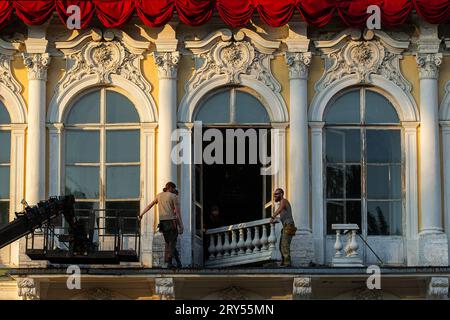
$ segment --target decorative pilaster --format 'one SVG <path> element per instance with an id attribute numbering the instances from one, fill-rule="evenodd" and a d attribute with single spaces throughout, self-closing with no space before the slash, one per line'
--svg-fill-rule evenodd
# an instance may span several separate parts
<path id="1" fill-rule="evenodd" d="M 402 126 L 404 130 L 405 173 L 405 208 L 407 213 L 406 218 L 406 240 L 407 262 L 407 266 L 414 266 L 418 264 L 418 258 L 417 254 L 418 244 L 419 219 L 418 212 L 418 170 L 417 155 L 418 151 L 417 144 L 417 129 L 420 123 L 416 122 L 402 122 Z"/>
<path id="2" fill-rule="evenodd" d="M 293 237 L 292 246 L 292 262 L 294 266 L 306 265 L 313 260 L 314 255 L 310 222 L 309 197 L 310 186 L 309 177 L 309 150 L 308 119 L 307 82 L 308 74 L 312 56 L 310 52 L 303 53 L 299 52 L 287 52 L 285 56 L 289 71 L 290 89 L 290 153 L 289 151 L 290 174 L 288 194 L 292 207 L 293 217 L 298 229 L 297 234 Z"/>
<path id="3" fill-rule="evenodd" d="M 154 184 L 155 173 L 156 145 L 156 131 L 157 123 L 141 123 L 141 161 L 142 167 L 141 167 L 143 179 L 143 187 L 141 207 L 143 208 L 149 204 L 153 199 L 155 195 Z M 155 217 L 154 213 L 156 209 L 151 209 L 144 217 L 141 221 L 141 262 L 144 267 L 153 267 L 153 249 Z"/>
<path id="4" fill-rule="evenodd" d="M 179 52 L 156 52 L 154 55 L 156 63 L 158 67 L 159 83 L 159 109 L 158 144 L 158 156 L 157 165 L 158 169 L 157 188 L 158 193 L 169 180 L 177 184 L 177 171 L 175 163 L 172 161 L 171 156 L 173 145 L 171 138 L 172 133 L 176 130 L 177 118 L 177 69 L 180 56 Z"/>
<path id="5" fill-rule="evenodd" d="M 52 123 L 47 125 L 49 133 L 49 147 L 52 152 L 50 153 L 49 174 L 49 196 L 56 196 L 62 193 L 61 184 L 61 164 L 62 132 L 64 128 L 64 123 Z"/>
<path id="6" fill-rule="evenodd" d="M 448 300 L 449 288 L 449 281 L 448 277 L 431 277 L 427 282 L 427 299 L 432 300 Z"/>
<path id="7" fill-rule="evenodd" d="M 438 34 L 437 26 L 422 23 L 419 39 L 419 52 L 416 58 L 420 76 L 420 155 L 421 211 L 421 228 L 419 236 L 419 265 L 436 266 L 448 264 L 448 248 L 447 235 L 443 232 L 442 219 L 441 194 L 441 175 L 440 150 L 438 106 L 438 87 L 439 67 L 442 62 L 442 54 L 438 53 L 440 41 Z"/>
<path id="8" fill-rule="evenodd" d="M 321 264 L 325 263 L 325 235 L 324 224 L 323 191 L 323 132 L 324 122 L 308 122 L 311 129 L 311 144 L 312 148 L 311 153 L 312 158 L 311 161 L 312 166 L 311 171 L 312 216 L 314 251 L 315 251 L 316 263 Z"/>
<path id="9" fill-rule="evenodd" d="M 39 286 L 35 279 L 31 278 L 19 278 L 17 281 L 18 292 L 18 296 L 22 298 L 22 300 L 39 300 L 40 298 Z"/>
<path id="10" fill-rule="evenodd" d="M 182 192 L 180 195 L 181 211 L 182 218 L 184 225 L 184 231 L 181 237 L 181 261 L 184 266 L 192 266 L 201 267 L 203 263 L 203 252 L 202 248 L 197 248 L 200 250 L 194 250 L 194 258 L 192 255 L 194 243 L 193 242 L 195 231 L 195 226 L 192 209 L 192 194 L 188 192 Z M 192 190 L 193 180 L 193 172 L 190 170 L 191 166 L 190 159 L 192 159 L 192 130 L 195 124 L 191 123 L 178 123 L 179 133 L 183 147 L 183 155 L 187 161 L 187 163 L 181 162 L 180 190 Z"/>
<path id="11" fill-rule="evenodd" d="M 46 109 L 46 90 L 47 70 L 51 60 L 48 53 L 37 53 L 31 54 L 23 53 L 24 63 L 28 70 L 28 78 L 29 82 L 28 87 L 29 92 L 28 121 L 28 138 L 27 145 L 26 176 L 26 200 L 31 206 L 46 198 L 45 189 L 46 169 L 45 165 L 46 143 L 45 119 Z"/>
<path id="12" fill-rule="evenodd" d="M 295 300 L 307 300 L 311 299 L 312 293 L 312 282 L 310 277 L 297 277 L 299 278 L 294 278 L 293 283 L 293 294 L 292 299 Z"/>
<path id="13" fill-rule="evenodd" d="M 175 298 L 175 292 L 174 279 L 172 278 L 155 278 L 155 294 L 159 296 L 160 300 L 174 300 Z"/>
<path id="14" fill-rule="evenodd" d="M 444 179 L 443 177 L 444 193 L 444 223 L 447 239 L 450 239 L 450 121 L 441 121 L 440 123 L 441 127 L 443 152 L 442 150 L 443 158 L 443 171 Z M 450 253 L 450 242 L 448 245 L 448 250 Z M 449 258 L 449 265 L 450 263 L 450 256 Z"/>

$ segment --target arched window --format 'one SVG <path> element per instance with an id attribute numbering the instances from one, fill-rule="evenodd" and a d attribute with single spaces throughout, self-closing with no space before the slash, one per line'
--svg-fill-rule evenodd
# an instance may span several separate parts
<path id="1" fill-rule="evenodd" d="M 403 170 L 402 157 L 401 129 L 398 115 L 394 107 L 389 100 L 377 92 L 367 88 L 354 89 L 336 97 L 326 110 L 325 151 L 326 207 L 327 234 L 332 234 L 331 225 L 337 223 L 355 223 L 359 225 L 363 235 L 402 235 L 403 208 L 402 195 L 402 174 Z"/>
<path id="2" fill-rule="evenodd" d="M 229 124 L 227 125 L 262 124 L 270 124 L 270 118 L 265 108 L 257 98 L 242 89 L 234 88 L 229 88 L 214 94 L 205 100 L 199 109 L 195 119 L 209 125 L 215 124 L 220 125 Z"/>
<path id="3" fill-rule="evenodd" d="M 79 215 L 87 214 L 93 209 L 106 209 L 106 218 L 116 212 L 107 210 L 118 210 L 122 216 L 136 217 L 139 211 L 141 194 L 140 189 L 140 122 L 138 114 L 132 102 L 122 94 L 109 89 L 100 89 L 88 93 L 75 102 L 67 116 L 65 126 L 65 170 L 64 181 L 66 194 L 73 194 L 78 202 L 77 207 Z M 124 227 L 125 231 L 134 232 L 135 220 L 129 219 L 130 225 Z M 113 224 L 106 219 L 106 231 L 113 231 Z"/>
<path id="4" fill-rule="evenodd" d="M 11 142 L 11 130 L 10 126 L 11 122 L 9 114 L 4 104 L 0 101 L 0 226 L 7 224 L 9 221 L 10 195 L 10 164 Z"/>

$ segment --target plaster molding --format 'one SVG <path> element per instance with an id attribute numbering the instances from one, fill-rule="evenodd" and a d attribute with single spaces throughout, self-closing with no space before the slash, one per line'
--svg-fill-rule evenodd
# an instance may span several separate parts
<path id="1" fill-rule="evenodd" d="M 374 84 L 373 75 L 378 75 L 392 82 L 406 92 L 413 90 L 411 85 L 402 74 L 400 68 L 399 61 L 402 57 L 401 53 L 409 47 L 409 41 L 403 41 L 392 39 L 386 32 L 367 30 L 363 32 L 359 30 L 349 29 L 344 31 L 331 40 L 315 41 L 316 47 L 324 54 L 325 60 L 325 71 L 321 78 L 315 85 L 316 92 L 319 92 L 327 88 L 335 82 L 347 77 L 355 78 L 357 84 Z"/>

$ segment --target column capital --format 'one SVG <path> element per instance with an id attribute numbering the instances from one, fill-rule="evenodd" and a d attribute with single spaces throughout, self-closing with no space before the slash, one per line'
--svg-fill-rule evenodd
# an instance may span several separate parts
<path id="1" fill-rule="evenodd" d="M 442 53 L 417 53 L 416 60 L 418 65 L 419 71 L 419 75 L 420 79 L 438 79 L 439 75 L 439 68 L 442 63 L 443 56 Z"/>
<path id="2" fill-rule="evenodd" d="M 141 123 L 141 127 L 143 130 L 144 131 L 156 131 L 157 126 L 158 128 L 158 123 L 156 122 L 143 122 L 145 123 Z"/>
<path id="3" fill-rule="evenodd" d="M 439 123 L 442 129 L 442 130 L 449 131 L 450 131 L 450 121 L 440 121 Z"/>
<path id="4" fill-rule="evenodd" d="M 28 70 L 28 80 L 47 80 L 47 70 L 49 66 L 51 59 L 49 53 L 39 53 L 33 54 L 27 53 L 23 53 L 24 63 Z"/>
<path id="5" fill-rule="evenodd" d="M 420 123 L 421 122 L 411 121 L 404 121 L 406 122 L 401 122 L 402 127 L 407 131 L 416 131 Z"/>
<path id="6" fill-rule="evenodd" d="M 173 52 L 155 52 L 154 54 L 155 62 L 158 68 L 159 79 L 177 79 L 177 73 L 178 65 L 180 58 L 180 54 L 177 50 Z"/>
<path id="7" fill-rule="evenodd" d="M 309 66 L 311 62 L 312 56 L 311 52 L 286 52 L 285 55 L 286 62 L 288 66 L 289 72 L 289 79 L 307 79 L 309 71 Z"/>
<path id="8" fill-rule="evenodd" d="M 62 123 L 47 123 L 47 125 L 46 125 L 50 132 L 55 132 L 60 133 L 64 127 L 64 124 Z"/>
<path id="9" fill-rule="evenodd" d="M 193 126 L 194 128 L 194 123 L 192 122 L 178 122 L 178 127 L 182 129 L 192 130 Z"/>
<path id="10" fill-rule="evenodd" d="M 308 124 L 312 131 L 322 131 L 323 128 L 325 124 L 325 122 L 309 122 Z"/>
<path id="11" fill-rule="evenodd" d="M 25 131 L 25 130 L 27 127 L 28 126 L 27 123 L 15 123 L 11 124 L 11 131 L 14 132 L 21 132 Z"/>
<path id="12" fill-rule="evenodd" d="M 288 127 L 289 123 L 285 122 L 273 122 L 271 123 L 272 129 L 284 130 Z"/>

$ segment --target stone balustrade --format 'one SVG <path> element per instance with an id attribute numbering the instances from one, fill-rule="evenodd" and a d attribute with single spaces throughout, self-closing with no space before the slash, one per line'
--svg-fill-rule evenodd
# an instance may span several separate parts
<path id="1" fill-rule="evenodd" d="M 332 267 L 342 267 L 363 266 L 361 257 L 358 252 L 359 245 L 356 239 L 359 228 L 357 224 L 332 224 L 332 229 L 336 231 L 336 242 L 335 240 L 334 248 L 336 251 L 332 261 Z M 344 246 L 341 240 L 343 236 L 347 236 L 347 240 Z"/>
<path id="2" fill-rule="evenodd" d="M 209 239 L 208 256 L 204 266 L 209 267 L 225 267 L 267 261 L 279 259 L 280 255 L 278 247 L 279 238 L 277 235 L 279 231 L 277 227 L 278 222 L 270 223 L 270 219 L 263 219 L 255 221 L 233 225 L 210 229 L 205 232 L 205 236 Z"/>

